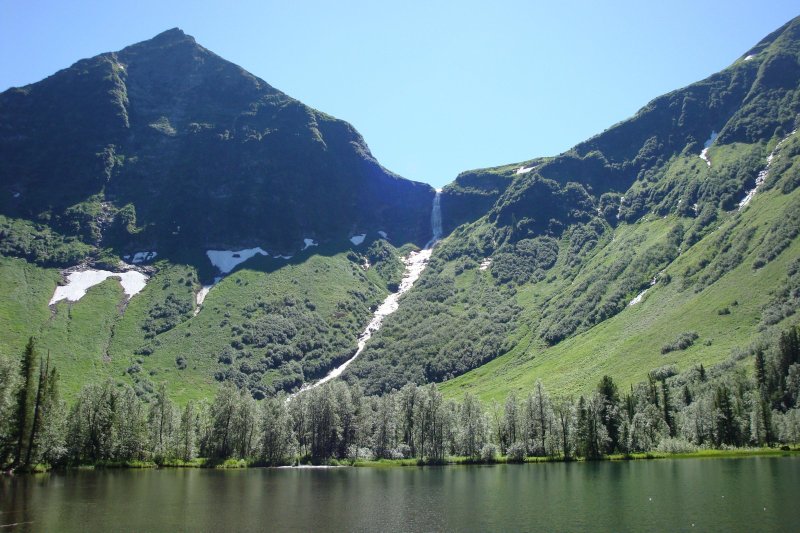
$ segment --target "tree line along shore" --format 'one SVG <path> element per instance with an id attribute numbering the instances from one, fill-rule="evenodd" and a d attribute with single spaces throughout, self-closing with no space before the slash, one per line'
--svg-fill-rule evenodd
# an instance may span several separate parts
<path id="1" fill-rule="evenodd" d="M 163 383 L 151 395 L 140 397 L 130 385 L 109 380 L 85 385 L 71 406 L 59 397 L 58 372 L 48 357 L 39 355 L 33 338 L 19 361 L 0 357 L 0 464 L 7 473 L 84 466 L 182 466 L 229 467 L 310 464 L 398 465 L 551 461 L 792 453 L 800 439 L 800 333 L 795 326 L 732 356 L 729 360 L 706 370 L 702 364 L 681 372 L 669 365 L 649 372 L 646 380 L 621 392 L 611 377 L 604 375 L 593 392 L 576 398 L 551 396 L 539 382 L 524 396 L 509 395 L 504 403 L 485 404 L 467 392 L 459 402 L 445 399 L 435 384 L 420 386 L 410 384 L 382 396 L 365 396 L 360 387 L 338 380 L 291 397 L 282 394 L 261 400 L 229 384 L 223 386 L 213 400 L 175 405 Z"/>

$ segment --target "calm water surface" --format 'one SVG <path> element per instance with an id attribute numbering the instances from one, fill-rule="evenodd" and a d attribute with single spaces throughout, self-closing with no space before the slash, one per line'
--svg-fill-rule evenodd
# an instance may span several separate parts
<path id="1" fill-rule="evenodd" d="M 800 531 L 800 457 L 666 460 L 585 464 L 549 464 L 411 468 L 263 469 L 224 471 L 190 469 L 77 471 L 65 473 L 0 479 L 0 526 L 17 523 L 16 527 L 0 527 L 0 531 L 12 530 L 51 531 L 535 531 Z"/>

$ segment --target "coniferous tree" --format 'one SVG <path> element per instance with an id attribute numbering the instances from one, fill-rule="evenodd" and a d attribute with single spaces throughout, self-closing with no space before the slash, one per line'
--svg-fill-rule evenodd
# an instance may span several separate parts
<path id="1" fill-rule="evenodd" d="M 724 384 L 716 388 L 714 396 L 714 406 L 716 410 L 716 427 L 717 445 L 725 444 L 730 445 L 738 445 L 740 442 L 740 433 L 734 405 L 730 389 Z"/>
<path id="2" fill-rule="evenodd" d="M 17 442 L 15 427 L 15 417 L 17 400 L 16 393 L 18 378 L 18 370 L 16 366 L 10 359 L 0 356 L 0 468 L 4 468 L 12 461 Z"/>
<path id="3" fill-rule="evenodd" d="M 24 461 L 29 455 L 30 440 L 34 422 L 34 411 L 37 392 L 35 367 L 37 357 L 34 338 L 31 336 L 24 352 L 20 369 L 20 384 L 17 394 L 17 405 L 15 421 L 15 431 L 17 443 L 14 462 L 17 467 L 24 466 Z"/>
<path id="4" fill-rule="evenodd" d="M 618 389 L 612 378 L 605 374 L 597 386 L 597 391 L 600 395 L 602 401 L 601 406 L 601 418 L 605 427 L 609 438 L 608 453 L 612 453 L 619 445 L 619 428 L 621 423 L 621 419 L 619 413 L 619 407 L 620 401 Z"/>
<path id="5" fill-rule="evenodd" d="M 66 460 L 66 447 L 65 443 L 66 425 L 66 407 L 59 395 L 59 374 L 53 365 L 48 372 L 45 397 L 43 403 L 42 427 L 40 434 L 39 456 L 42 461 L 51 466 L 59 466 Z"/>

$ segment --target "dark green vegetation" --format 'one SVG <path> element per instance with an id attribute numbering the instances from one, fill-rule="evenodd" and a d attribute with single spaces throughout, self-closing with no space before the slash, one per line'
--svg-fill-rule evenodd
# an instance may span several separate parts
<path id="1" fill-rule="evenodd" d="M 258 246 L 280 251 L 299 249 L 304 237 L 344 242 L 351 232 L 385 230 L 398 242 L 425 242 L 429 237 L 429 215 L 433 191 L 429 186 L 404 180 L 381 167 L 370 153 L 366 143 L 350 125 L 308 107 L 198 45 L 193 38 L 175 29 L 120 51 L 83 60 L 37 83 L 0 94 L 0 213 L 8 218 L 2 220 L 3 242 L 0 249 L 41 263 L 74 266 L 76 257 L 102 258 L 106 255 L 156 249 L 161 256 L 185 260 L 185 251 L 202 252 L 207 249 Z"/>
<path id="2" fill-rule="evenodd" d="M 460 462 L 495 462 L 499 452 L 507 462 L 523 462 L 529 457 L 570 460 L 580 457 L 591 461 L 616 453 L 627 455 L 644 452 L 691 453 L 701 448 L 760 446 L 800 442 L 800 330 L 792 327 L 756 350 L 754 373 L 733 370 L 735 360 L 706 370 L 702 365 L 682 373 L 670 365 L 649 373 L 647 381 L 622 393 L 610 376 L 603 376 L 592 395 L 551 398 L 540 381 L 520 400 L 512 393 L 502 406 L 494 401 L 487 409 L 471 394 L 465 394 L 460 404 L 445 400 L 435 384 L 421 388 L 412 383 L 382 396 L 365 396 L 360 389 L 339 381 L 306 391 L 287 401 L 283 395 L 257 402 L 251 394 L 229 385 L 219 390 L 213 402 L 189 402 L 181 409 L 171 401 L 163 383 L 148 401 L 142 401 L 131 386 L 106 382 L 84 386 L 66 416 L 57 395 L 57 375 L 47 359 L 37 365 L 34 341 L 30 341 L 15 381 L 11 362 L 1 360 L 0 417 L 0 463 L 27 470 L 41 463 L 53 466 L 91 464 L 139 465 L 148 461 L 163 465 L 240 465 L 249 464 L 278 465 L 299 462 L 321 463 L 340 460 L 413 459 L 421 463 L 441 463 L 453 456 L 461 456 Z"/>
<path id="3" fill-rule="evenodd" d="M 561 155 L 464 173 L 442 191 L 443 220 L 460 225 L 437 248 L 433 261 L 410 296 L 425 304 L 405 307 L 389 319 L 345 377 L 369 390 L 389 390 L 410 377 L 418 383 L 445 380 L 444 395 L 455 399 L 468 390 L 486 401 L 529 390 L 539 378 L 555 393 L 589 392 L 600 375 L 614 375 L 625 388 L 649 371 L 671 363 L 684 371 L 699 363 L 711 365 L 726 359 L 734 348 L 746 345 L 775 328 L 795 323 L 798 244 L 800 138 L 794 134 L 800 114 L 800 20 L 793 20 L 765 39 L 727 69 L 700 82 L 655 99 L 632 117 Z M 489 348 L 469 339 L 469 332 L 488 331 Z M 760 175 L 764 180 L 748 205 L 738 208 Z M 504 313 L 492 302 L 496 293 L 502 294 Z M 711 141 L 703 160 L 699 157 L 707 140 Z"/>
<path id="4" fill-rule="evenodd" d="M 27 341 L 25 335 L 37 334 L 42 351 L 48 351 L 64 376 L 64 395 L 72 399 L 85 381 L 100 382 L 110 377 L 130 383 L 140 396 L 152 395 L 158 382 L 166 381 L 173 396 L 181 401 L 211 396 L 220 382 L 231 382 L 248 390 L 257 398 L 294 388 L 308 380 L 323 376 L 328 369 L 350 357 L 356 348 L 355 341 L 374 307 L 387 295 L 387 286 L 396 285 L 402 266 L 396 257 L 398 252 L 385 241 L 376 241 L 361 254 L 354 251 L 344 253 L 322 246 L 291 261 L 257 257 L 246 263 L 247 269 L 235 271 L 213 288 L 200 308 L 194 303 L 195 293 L 201 289 L 196 268 L 157 261 L 156 272 L 144 290 L 126 303 L 117 279 L 110 279 L 93 288 L 79 302 L 58 302 L 51 313 L 46 305 L 55 287 L 57 272 L 41 269 L 19 259 L 0 258 L 0 275 L 4 287 L 12 288 L 0 318 L 5 332 L 1 340 L 6 353 L 21 352 Z M 368 255 L 372 265 L 366 272 L 361 266 Z"/>
<path id="5" fill-rule="evenodd" d="M 183 401 L 213 394 L 218 382 L 232 382 L 260 398 L 319 377 L 355 352 L 355 340 L 374 307 L 398 284 L 403 269 L 394 246 L 374 239 L 384 230 L 394 244 L 428 241 L 433 188 L 398 177 L 377 164 L 360 135 L 348 124 L 313 110 L 205 49 L 176 29 L 125 49 L 81 61 L 40 82 L 0 93 L 0 317 L 0 351 L 20 354 L 28 336 L 35 335 L 63 372 L 66 397 L 73 398 L 83 382 L 113 378 L 130 383 L 139 395 L 153 395 L 155 382 L 167 380 L 171 394 Z M 113 278 L 93 288 L 79 301 L 46 308 L 59 277 L 54 268 L 84 266 L 114 270 L 128 269 L 120 259 L 139 251 L 158 251 L 157 260 L 135 267 L 151 276 L 147 288 L 128 303 Z M 257 256 L 212 289 L 201 313 L 195 302 L 196 294 L 218 274 L 205 253 L 208 249 L 235 250 L 257 246 L 269 251 L 271 258 Z M 363 247 L 351 246 L 350 235 L 368 233 Z M 303 238 L 321 243 L 302 252 Z M 279 254 L 296 256 L 290 261 L 275 257 Z"/>
<path id="6" fill-rule="evenodd" d="M 6 189 L 0 198 L 0 351 L 19 355 L 32 335 L 62 375 L 65 399 L 86 403 L 84 384 L 133 395 L 147 406 L 165 393 L 181 407 L 213 397 L 220 387 L 234 386 L 248 399 L 267 400 L 322 376 L 355 353 L 359 336 L 374 309 L 402 279 L 401 256 L 429 238 L 432 189 L 390 175 L 374 161 L 361 138 L 347 125 L 308 108 L 198 46 L 177 30 L 118 52 L 83 61 L 40 83 L 0 94 L 0 181 Z M 632 429 L 636 413 L 660 413 L 665 425 L 699 446 L 775 442 L 779 437 L 740 432 L 740 440 L 706 435 L 700 443 L 679 424 L 699 400 L 678 406 L 680 380 L 693 398 L 727 397 L 744 414 L 752 405 L 750 376 L 757 353 L 796 324 L 800 282 L 800 136 L 795 134 L 800 114 L 800 18 L 778 29 L 723 72 L 652 101 L 633 117 L 558 156 L 463 173 L 441 193 L 443 221 L 449 236 L 437 245 L 427 269 L 344 375 L 352 397 L 366 397 L 436 382 L 447 401 L 470 394 L 484 403 L 526 396 L 540 382 L 557 398 L 585 396 L 573 413 L 594 409 L 596 383 L 605 375 L 636 400 L 627 415 Z M 138 267 L 151 276 L 145 290 L 126 301 L 116 279 L 105 280 L 77 302 L 47 305 L 61 274 L 53 267 L 81 264 L 118 270 L 123 253 L 158 250 L 158 258 Z M 220 281 L 198 308 L 195 296 L 216 274 L 204 251 L 267 247 L 271 257 L 255 256 Z M 595 427 L 596 445 L 569 450 L 587 456 L 654 448 L 662 437 L 630 446 L 606 427 L 612 447 Z M 300 455 L 343 458 L 353 442 L 336 440 L 321 454 L 295 430 Z M 691 376 L 703 364 L 722 393 Z M 791 412 L 773 398 L 787 377 L 767 394 L 770 412 Z M 230 452 L 204 448 L 203 456 L 252 458 L 252 453 Z M 74 460 L 128 460 L 134 457 L 108 455 Z M 350 246 L 349 235 L 368 233 L 364 244 Z M 321 246 L 300 250 L 303 237 L 317 239 Z M 505 451 L 514 443 L 497 437 L 494 442 Z M 275 258 L 277 252 L 294 254 L 291 260 Z"/>

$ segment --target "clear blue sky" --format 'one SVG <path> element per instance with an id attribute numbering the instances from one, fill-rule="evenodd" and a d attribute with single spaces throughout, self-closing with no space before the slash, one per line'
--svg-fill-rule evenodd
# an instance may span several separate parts
<path id="1" fill-rule="evenodd" d="M 0 90 L 34 82 L 85 57 L 119 49 L 177 25 L 206 47 L 307 104 L 351 123 L 363 134 L 375 155 L 386 167 L 406 177 L 439 186 L 453 180 L 459 171 L 556 154 L 629 116 L 654 97 L 703 78 L 727 66 L 768 33 L 800 13 L 797 0 L 723 1 L 487 1 L 295 1 L 247 0 L 172 2 L 167 0 L 87 1 L 0 0 Z"/>

